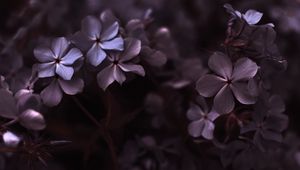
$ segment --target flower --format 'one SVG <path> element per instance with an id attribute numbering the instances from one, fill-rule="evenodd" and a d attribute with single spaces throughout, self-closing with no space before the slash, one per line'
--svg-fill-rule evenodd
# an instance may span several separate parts
<path id="1" fill-rule="evenodd" d="M 102 12 L 100 16 L 100 20 L 93 16 L 88 16 L 83 19 L 81 25 L 81 31 L 76 33 L 73 37 L 72 41 L 83 50 L 87 50 L 87 60 L 90 64 L 94 66 L 98 66 L 107 56 L 106 50 L 111 50 L 122 51 L 124 48 L 124 40 L 118 35 L 119 31 L 119 25 L 115 18 L 111 12 L 107 10 L 107 11 Z"/>
<path id="2" fill-rule="evenodd" d="M 213 134 L 215 126 L 213 122 L 219 115 L 218 113 L 212 110 L 209 113 L 207 109 L 202 109 L 197 105 L 192 103 L 187 113 L 187 115 L 188 119 L 192 121 L 189 125 L 188 127 L 188 131 L 190 135 L 194 137 L 198 137 L 202 136 L 206 139 L 210 139 L 209 140 L 213 139 Z"/>
<path id="3" fill-rule="evenodd" d="M 36 58 L 36 59 L 42 63 L 37 65 L 38 73 L 38 77 L 41 78 L 52 77 L 56 75 L 57 74 L 58 75 L 65 80 L 70 80 L 72 77 L 74 73 L 74 68 L 73 70 L 72 64 L 77 60 L 82 57 L 82 54 L 80 50 L 76 48 L 71 48 L 73 49 L 68 50 L 69 46 L 70 43 L 64 37 L 61 37 L 54 39 L 51 44 L 51 47 L 39 47 L 35 49 L 34 50 L 34 54 Z"/>
<path id="4" fill-rule="evenodd" d="M 40 95 L 44 104 L 51 107 L 54 106 L 58 105 L 62 99 L 63 95 L 63 92 L 69 95 L 74 95 L 79 93 L 82 92 L 84 85 L 84 83 L 82 79 L 75 77 L 70 80 L 66 80 L 59 78 L 54 78 L 48 86 L 42 91 Z"/>
<path id="5" fill-rule="evenodd" d="M 288 124 L 288 117 L 284 114 L 283 113 L 285 109 L 284 104 L 280 97 L 275 95 L 273 95 L 266 100 L 268 101 L 262 101 L 258 102 L 257 107 L 255 111 L 252 115 L 252 121 L 246 124 L 242 129 L 241 133 L 245 133 L 253 131 L 255 131 L 253 142 L 261 149 L 264 150 L 265 142 L 267 141 L 271 141 L 282 142 L 282 136 L 281 132 L 287 128 Z"/>
<path id="6" fill-rule="evenodd" d="M 137 74 L 141 76 L 145 76 L 145 72 L 144 68 L 140 65 L 134 63 L 132 60 L 136 58 L 140 52 L 141 48 L 141 44 L 140 40 L 135 39 L 131 38 L 127 38 L 124 40 L 125 46 L 125 48 L 123 52 L 113 52 L 109 53 L 108 58 L 108 60 L 110 64 L 101 71 L 98 73 L 97 77 L 98 83 L 101 88 L 105 90 L 109 85 L 116 81 L 120 84 L 122 84 L 126 79 L 124 72 L 131 72 Z"/>
<path id="7" fill-rule="evenodd" d="M 232 63 L 228 57 L 222 53 L 216 51 L 210 58 L 208 64 L 209 68 L 216 74 L 207 74 L 201 77 L 197 82 L 196 88 L 199 94 L 205 97 L 210 97 L 214 96 L 214 109 L 219 113 L 229 113 L 234 109 L 235 103 L 233 95 L 240 103 L 248 105 L 249 104 L 254 104 L 256 100 L 254 96 L 249 91 L 248 81 L 254 77 L 258 71 L 258 67 L 256 63 L 251 60 L 247 58 L 240 58 L 232 67 Z"/>

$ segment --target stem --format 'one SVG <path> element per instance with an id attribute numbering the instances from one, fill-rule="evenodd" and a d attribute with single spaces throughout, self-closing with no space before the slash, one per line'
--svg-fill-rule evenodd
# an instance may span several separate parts
<path id="1" fill-rule="evenodd" d="M 80 102 L 76 97 L 72 97 L 73 101 L 77 104 L 84 114 L 98 127 L 102 133 L 101 135 L 103 135 L 104 139 L 108 146 L 110 151 L 113 163 L 113 166 L 115 170 L 119 169 L 118 168 L 117 157 L 115 151 L 114 144 L 113 146 L 113 141 L 110 134 L 106 128 L 106 127 L 99 123 L 94 117 Z"/>

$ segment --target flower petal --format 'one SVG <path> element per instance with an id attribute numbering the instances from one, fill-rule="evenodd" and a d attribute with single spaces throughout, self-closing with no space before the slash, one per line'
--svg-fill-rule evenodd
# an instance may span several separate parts
<path id="1" fill-rule="evenodd" d="M 59 76 L 65 80 L 71 80 L 72 77 L 74 73 L 74 69 L 72 67 L 66 66 L 62 64 L 56 64 L 56 72 Z"/>
<path id="2" fill-rule="evenodd" d="M 222 113 L 227 113 L 231 112 L 234 108 L 235 104 L 231 89 L 230 89 L 228 85 L 225 85 L 217 94 L 214 99 L 214 106 L 213 106 L 215 110 L 219 113 L 224 114 Z"/>
<path id="3" fill-rule="evenodd" d="M 198 119 L 204 118 L 202 117 L 206 114 L 204 112 L 198 105 L 194 104 L 190 104 L 190 107 L 188 111 L 187 112 L 187 118 L 190 120 L 200 120 Z"/>
<path id="4" fill-rule="evenodd" d="M 84 83 L 82 79 L 78 78 L 75 78 L 71 80 L 67 80 L 59 79 L 58 81 L 60 85 L 60 86 L 65 93 L 69 95 L 74 95 L 79 93 L 82 92 L 84 85 Z"/>
<path id="5" fill-rule="evenodd" d="M 137 39 L 131 38 L 126 38 L 124 41 L 125 44 L 124 51 L 121 58 L 120 57 L 120 61 L 125 62 L 123 61 L 128 61 L 135 57 L 140 53 L 141 49 L 141 41 Z"/>
<path id="6" fill-rule="evenodd" d="M 21 139 L 20 137 L 11 132 L 7 131 L 8 132 L 5 132 L 2 136 L 4 144 L 11 147 L 15 147 L 18 146 L 19 142 L 20 144 Z"/>
<path id="7" fill-rule="evenodd" d="M 113 65 L 109 65 L 97 74 L 97 81 L 99 86 L 104 90 L 111 84 L 115 81 L 113 74 Z"/>
<path id="8" fill-rule="evenodd" d="M 101 37 L 101 41 L 107 41 L 112 39 L 117 36 L 117 35 L 119 31 L 119 26 L 118 22 L 115 22 L 113 23 L 107 28 L 103 31 Z"/>
<path id="9" fill-rule="evenodd" d="M 94 43 L 94 41 L 89 39 L 85 34 L 80 31 L 76 32 L 71 38 L 71 41 L 75 46 L 84 51 L 86 51 L 91 48 Z"/>
<path id="10" fill-rule="evenodd" d="M 51 47 L 54 54 L 54 57 L 57 58 L 61 58 L 64 53 L 68 47 L 69 46 L 69 42 L 67 41 L 65 37 L 58 37 L 60 38 L 55 38 L 52 42 Z"/>
<path id="11" fill-rule="evenodd" d="M 205 123 L 204 128 L 202 132 L 202 136 L 206 139 L 210 140 L 213 139 L 213 134 L 215 126 L 214 123 L 208 120 L 204 121 Z"/>
<path id="12" fill-rule="evenodd" d="M 204 75 L 197 81 L 196 85 L 196 89 L 201 96 L 207 97 L 211 97 L 215 95 L 225 84 L 225 80 L 220 77 L 213 75 Z"/>
<path id="13" fill-rule="evenodd" d="M 207 118 L 211 121 L 213 121 L 220 116 L 220 114 L 213 110 L 207 114 Z"/>
<path id="14" fill-rule="evenodd" d="M 38 77 L 41 78 L 51 77 L 55 75 L 55 66 L 54 62 L 50 62 L 52 63 L 47 63 L 39 64 L 37 65 L 38 73 Z"/>
<path id="15" fill-rule="evenodd" d="M 87 58 L 89 63 L 94 66 L 97 66 L 106 58 L 107 54 L 103 51 L 98 43 L 95 43 L 92 47 L 87 53 Z"/>
<path id="16" fill-rule="evenodd" d="M 189 134 L 193 137 L 200 137 L 204 128 L 205 124 L 204 120 L 202 119 L 200 120 L 191 122 L 188 126 L 188 130 Z"/>
<path id="17" fill-rule="evenodd" d="M 120 84 L 122 84 L 126 79 L 125 75 L 122 70 L 121 70 L 119 66 L 115 65 L 114 67 L 113 65 L 113 75 L 115 80 Z"/>
<path id="18" fill-rule="evenodd" d="M 48 106 L 53 107 L 51 106 L 55 106 L 59 104 L 62 98 L 63 93 L 62 92 L 57 81 L 58 80 L 53 80 L 50 85 L 45 88 L 40 94 L 43 102 Z"/>
<path id="19" fill-rule="evenodd" d="M 261 19 L 263 15 L 263 14 L 255 10 L 248 10 L 243 16 L 243 17 L 249 25 L 253 25 L 258 23 Z"/>
<path id="20" fill-rule="evenodd" d="M 72 64 L 81 57 L 82 57 L 82 54 L 80 50 L 76 48 L 72 48 L 61 60 L 61 64 L 71 65 Z"/>
<path id="21" fill-rule="evenodd" d="M 37 130 L 41 130 L 45 128 L 46 126 L 46 124 L 44 118 L 42 114 L 34 110 L 30 109 L 29 109 L 25 111 L 19 116 L 19 121 L 21 125 L 28 129 Z"/>
<path id="22" fill-rule="evenodd" d="M 250 104 L 254 104 L 256 102 L 256 98 L 250 94 L 249 90 L 248 89 L 248 84 L 244 82 L 243 83 L 233 82 L 230 86 L 235 97 L 240 103 L 248 105 Z"/>
<path id="23" fill-rule="evenodd" d="M 209 59 L 208 64 L 209 68 L 212 70 L 217 74 L 227 80 L 231 77 L 232 73 L 232 63 L 228 57 L 224 54 L 219 52 L 215 52 Z"/>
<path id="24" fill-rule="evenodd" d="M 53 52 L 52 53 L 51 49 L 43 47 L 38 47 L 34 49 L 34 54 L 36 59 L 40 62 L 50 62 L 55 60 Z"/>
<path id="25" fill-rule="evenodd" d="M 144 68 L 140 65 L 134 64 L 129 64 L 119 63 L 119 66 L 123 71 L 128 72 L 132 72 L 141 76 L 145 76 L 145 72 Z"/>
<path id="26" fill-rule="evenodd" d="M 256 74 L 258 70 L 258 67 L 256 63 L 251 60 L 247 58 L 241 58 L 235 63 L 233 72 L 232 76 L 232 80 L 234 81 L 245 80 L 249 80 L 249 79 L 254 77 Z"/>
<path id="27" fill-rule="evenodd" d="M 97 40 L 95 39 L 100 38 L 100 34 L 101 32 L 102 26 L 98 18 L 97 18 L 93 16 L 88 16 L 84 18 L 81 23 L 82 32 L 91 40 Z"/>
<path id="28" fill-rule="evenodd" d="M 120 37 L 118 37 L 111 40 L 107 41 L 105 41 L 101 42 L 100 44 L 101 48 L 105 49 L 106 50 L 112 50 L 123 51 L 124 49 L 124 40 Z"/>

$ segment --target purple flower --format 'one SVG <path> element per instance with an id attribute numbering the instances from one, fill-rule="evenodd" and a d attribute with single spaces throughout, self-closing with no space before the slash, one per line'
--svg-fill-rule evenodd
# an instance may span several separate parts
<path id="1" fill-rule="evenodd" d="M 78 46 L 84 50 L 88 50 L 86 56 L 87 54 L 87 61 L 94 66 L 98 66 L 107 56 L 106 50 L 113 50 L 122 51 L 124 48 L 124 40 L 118 35 L 119 31 L 119 25 L 118 23 L 110 11 L 104 11 L 100 16 L 100 20 L 93 16 L 88 16 L 82 20 L 81 31 L 76 33 L 73 38 L 74 44 Z"/>
<path id="2" fill-rule="evenodd" d="M 187 114 L 188 119 L 192 121 L 189 125 L 188 127 L 188 131 L 190 135 L 194 137 L 198 137 L 202 136 L 206 139 L 210 139 L 209 140 L 213 139 L 213 134 L 215 126 L 213 122 L 219 115 L 218 113 L 212 110 L 213 111 L 208 112 L 208 111 L 209 110 L 200 108 L 199 106 L 195 104 L 191 104 Z"/>
<path id="3" fill-rule="evenodd" d="M 121 84 L 126 80 L 125 73 L 126 72 L 130 72 L 143 76 L 145 75 L 145 71 L 143 67 L 140 65 L 134 63 L 133 60 L 137 57 L 140 52 L 141 48 L 141 44 L 140 40 L 135 39 L 131 38 L 126 38 L 124 41 L 125 44 L 125 48 L 123 52 L 112 52 L 108 54 L 108 60 L 110 64 L 108 66 L 98 73 L 97 77 L 98 83 L 101 88 L 105 90 L 109 85 L 116 81 L 120 84 Z"/>
<path id="4" fill-rule="evenodd" d="M 261 149 L 264 150 L 264 148 L 266 141 L 271 141 L 282 142 L 282 131 L 286 129 L 288 125 L 288 117 L 284 114 L 283 113 L 285 109 L 284 104 L 280 97 L 275 95 L 273 95 L 266 101 L 261 102 L 263 101 L 258 102 L 259 106 L 256 110 L 252 115 L 252 121 L 247 124 L 242 128 L 242 132 L 240 133 L 245 133 L 253 131 L 255 131 L 254 137 L 253 140 L 256 145 Z"/>
<path id="5" fill-rule="evenodd" d="M 51 44 L 51 47 L 39 47 L 34 50 L 34 54 L 37 59 L 37 60 L 42 63 L 37 65 L 38 73 L 38 77 L 42 78 L 51 77 L 55 76 L 56 74 L 58 75 L 65 80 L 70 80 L 72 77 L 74 73 L 74 69 L 72 66 L 76 60 L 77 60 L 82 57 L 82 54 L 80 50 L 76 48 L 71 48 L 73 49 L 68 50 L 69 46 L 70 43 L 64 37 L 60 37 L 53 40 Z"/>
<path id="6" fill-rule="evenodd" d="M 82 79 L 74 77 L 70 80 L 66 80 L 59 78 L 54 78 L 50 84 L 40 93 L 42 100 L 46 105 L 51 107 L 54 106 L 58 105 L 62 99 L 63 95 L 63 92 L 69 95 L 74 95 L 79 93 L 82 92 L 84 85 L 84 83 Z"/>
<path id="7" fill-rule="evenodd" d="M 214 96 L 214 109 L 219 113 L 228 113 L 233 110 L 235 105 L 234 96 L 240 103 L 248 105 L 249 104 L 254 104 L 256 100 L 255 98 L 249 91 L 248 81 L 255 76 L 258 70 L 258 65 L 251 60 L 247 58 L 240 58 L 233 66 L 232 63 L 228 57 L 222 53 L 216 52 L 210 58 L 208 64 L 209 68 L 216 74 L 209 74 L 205 75 L 199 79 L 197 83 L 196 88 L 199 94 L 205 97 L 210 97 Z"/>

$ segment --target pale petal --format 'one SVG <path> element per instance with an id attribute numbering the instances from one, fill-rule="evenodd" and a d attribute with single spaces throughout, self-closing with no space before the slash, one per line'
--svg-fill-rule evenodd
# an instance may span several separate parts
<path id="1" fill-rule="evenodd" d="M 62 98 L 63 93 L 62 92 L 57 81 L 58 80 L 53 80 L 49 86 L 48 86 L 42 91 L 40 95 L 41 95 L 42 100 L 46 105 L 51 107 L 55 106 L 59 104 Z"/>
<path id="2" fill-rule="evenodd" d="M 206 114 L 204 112 L 198 105 L 194 104 L 190 104 L 190 107 L 188 111 L 187 112 L 187 118 L 190 120 L 200 120 L 198 119 L 204 118 L 202 117 Z"/>
<path id="3" fill-rule="evenodd" d="M 258 23 L 261 19 L 263 15 L 263 14 L 255 10 L 248 10 L 243 16 L 243 17 L 249 25 L 253 25 Z"/>
<path id="4" fill-rule="evenodd" d="M 197 81 L 196 85 L 196 89 L 201 96 L 207 97 L 211 97 L 215 95 L 225 84 L 226 83 L 225 80 L 220 77 L 213 75 L 204 75 Z"/>
<path id="5" fill-rule="evenodd" d="M 55 60 L 54 55 L 54 54 L 51 50 L 51 49 L 43 47 L 37 47 L 39 48 L 35 48 L 34 51 L 35 58 L 40 62 L 50 62 Z"/>
<path id="6" fill-rule="evenodd" d="M 81 57 L 82 57 L 82 54 L 80 50 L 76 48 L 72 48 L 61 60 L 61 64 L 70 65 L 72 64 Z"/>
<path id="7" fill-rule="evenodd" d="M 244 80 L 248 80 L 254 77 L 256 74 L 258 70 L 258 67 L 256 63 L 251 60 L 247 58 L 241 58 L 235 63 L 233 72 L 232 76 L 232 80 L 235 81 Z"/>
<path id="8" fill-rule="evenodd" d="M 74 95 L 79 93 L 83 91 L 84 83 L 82 79 L 78 78 L 73 78 L 75 79 L 67 80 L 59 79 L 58 81 L 60 85 L 60 86 L 65 93 L 69 95 Z"/>
<path id="9" fill-rule="evenodd" d="M 93 40 L 97 40 L 95 39 L 100 38 L 100 34 L 101 32 L 102 26 L 99 19 L 93 16 L 88 16 L 84 18 L 81 23 L 82 32 L 90 39 Z"/>
<path id="10" fill-rule="evenodd" d="M 113 65 L 109 65 L 111 66 L 108 66 L 101 71 L 97 74 L 97 81 L 99 86 L 104 90 L 111 84 L 115 81 L 113 74 Z"/>
<path id="11" fill-rule="evenodd" d="M 226 113 L 227 113 L 231 112 L 234 108 L 235 104 L 231 89 L 227 86 L 229 85 L 225 85 L 217 94 L 214 99 L 214 106 L 213 106 L 216 111 L 221 114 Z"/>
<path id="12" fill-rule="evenodd" d="M 220 76 L 227 80 L 230 78 L 231 78 L 232 72 L 232 63 L 230 59 L 224 54 L 219 52 L 215 52 L 209 59 L 208 64 L 209 68 L 212 70 Z"/>
<path id="13" fill-rule="evenodd" d="M 121 58 L 120 57 L 120 61 L 125 62 L 123 61 L 128 61 L 135 57 L 140 53 L 141 49 L 141 41 L 137 39 L 131 38 L 126 38 L 124 41 L 125 44 L 124 51 Z"/>
<path id="14" fill-rule="evenodd" d="M 104 41 L 100 43 L 101 48 L 107 50 L 112 50 L 123 51 L 124 49 L 124 40 L 120 37 L 118 37 L 111 40 L 105 41 Z"/>
<path id="15" fill-rule="evenodd" d="M 67 49 L 69 45 L 69 42 L 65 39 L 67 38 L 61 37 L 57 38 L 55 38 L 52 42 L 51 47 L 54 54 L 54 57 L 57 58 L 61 58 L 64 53 Z"/>
<path id="16" fill-rule="evenodd" d="M 122 84 L 126 79 L 125 75 L 122 71 L 119 66 L 115 65 L 114 67 L 113 65 L 113 75 L 115 80 L 120 84 Z"/>
<path id="17" fill-rule="evenodd" d="M 53 62 L 49 63 L 47 63 L 39 64 L 37 65 L 38 73 L 38 77 L 40 78 L 53 77 L 55 74 L 55 63 Z"/>
<path id="18" fill-rule="evenodd" d="M 210 140 L 213 139 L 213 134 L 215 126 L 214 123 L 208 120 L 206 120 L 205 123 L 204 128 L 202 132 L 202 136 L 206 139 Z"/>
<path id="19" fill-rule="evenodd" d="M 191 122 L 188 127 L 188 131 L 189 133 L 192 137 L 200 137 L 202 134 L 205 124 L 204 120 L 202 119 L 200 120 Z"/>
<path id="20" fill-rule="evenodd" d="M 254 96 L 250 95 L 248 88 L 248 84 L 247 83 L 243 83 L 233 82 L 230 86 L 235 97 L 240 103 L 248 105 L 250 104 L 254 104 L 256 102 L 256 98 Z"/>
<path id="21" fill-rule="evenodd" d="M 65 80 L 71 80 L 72 77 L 74 73 L 74 69 L 72 67 L 66 66 L 62 64 L 56 64 L 56 72 L 59 76 Z"/>
<path id="22" fill-rule="evenodd" d="M 103 51 L 98 43 L 95 43 L 92 47 L 87 53 L 87 58 L 89 63 L 94 66 L 97 66 L 102 63 L 102 61 L 106 58 L 107 54 Z"/>
<path id="23" fill-rule="evenodd" d="M 45 128 L 46 126 L 46 124 L 44 118 L 42 114 L 34 110 L 30 109 L 29 109 L 25 111 L 19 116 L 19 121 L 21 125 L 28 129 L 37 130 L 41 130 Z"/>
<path id="24" fill-rule="evenodd" d="M 129 64 L 120 63 L 118 64 L 121 69 L 125 72 L 132 72 L 141 76 L 145 76 L 145 71 L 143 67 L 141 65 L 133 64 L 127 63 Z"/>
<path id="25" fill-rule="evenodd" d="M 101 41 L 105 41 L 110 40 L 117 36 L 117 35 L 119 31 L 119 26 L 118 22 L 115 22 L 108 27 L 108 28 L 103 31 L 101 37 Z"/>

